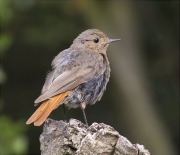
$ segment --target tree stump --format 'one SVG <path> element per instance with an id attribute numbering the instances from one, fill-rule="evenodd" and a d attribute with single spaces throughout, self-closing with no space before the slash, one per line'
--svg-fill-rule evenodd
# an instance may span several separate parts
<path id="1" fill-rule="evenodd" d="M 145 149 L 143 145 L 136 144 L 132 144 L 128 139 L 122 136 L 112 127 L 103 123 L 94 123 L 89 127 L 79 121 L 75 119 L 70 119 L 69 123 L 62 121 L 56 121 L 48 118 L 44 125 L 43 132 L 40 136 L 41 154 L 44 155 L 150 155 L 149 151 Z"/>

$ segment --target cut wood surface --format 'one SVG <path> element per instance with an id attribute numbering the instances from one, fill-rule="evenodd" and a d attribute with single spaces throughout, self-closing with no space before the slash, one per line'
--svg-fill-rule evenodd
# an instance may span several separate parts
<path id="1" fill-rule="evenodd" d="M 40 136 L 41 154 L 44 155 L 150 155 L 149 150 L 145 149 L 143 145 L 136 144 L 132 144 L 128 139 L 121 135 L 112 127 L 103 123 L 94 123 L 90 126 L 87 126 L 81 122 L 75 119 L 72 119 L 68 122 L 60 121 L 56 121 L 48 118 L 44 125 L 43 132 Z"/>

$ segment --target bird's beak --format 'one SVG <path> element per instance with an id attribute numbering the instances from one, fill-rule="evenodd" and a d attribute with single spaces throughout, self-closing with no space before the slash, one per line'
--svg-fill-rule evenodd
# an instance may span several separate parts
<path id="1" fill-rule="evenodd" d="M 102 42 L 101 44 L 105 46 L 106 45 L 112 42 L 120 41 L 122 39 L 110 39 L 106 42 Z"/>
<path id="2" fill-rule="evenodd" d="M 122 39 L 110 39 L 105 43 L 108 44 L 112 42 L 120 41 Z"/>

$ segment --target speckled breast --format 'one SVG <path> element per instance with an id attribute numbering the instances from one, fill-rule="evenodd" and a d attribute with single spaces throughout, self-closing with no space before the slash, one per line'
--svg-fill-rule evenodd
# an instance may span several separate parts
<path id="1" fill-rule="evenodd" d="M 107 83 L 109 80 L 109 71 L 106 69 L 104 73 L 99 75 L 99 76 L 94 77 L 89 79 L 87 82 L 82 84 L 75 88 L 69 96 L 63 101 L 66 105 L 67 107 L 71 108 L 75 108 L 79 107 L 82 102 L 86 103 L 86 105 L 89 104 L 94 104 L 101 99 L 102 96 L 106 88 Z"/>

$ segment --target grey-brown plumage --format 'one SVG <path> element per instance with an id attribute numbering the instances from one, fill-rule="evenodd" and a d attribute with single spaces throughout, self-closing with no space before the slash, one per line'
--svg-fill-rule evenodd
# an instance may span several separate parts
<path id="1" fill-rule="evenodd" d="M 106 53 L 107 48 L 110 42 L 117 41 L 120 39 L 109 39 L 105 34 L 100 31 L 96 29 L 91 29 L 83 32 L 74 40 L 72 45 L 67 49 L 59 53 L 55 58 L 52 63 L 52 70 L 47 77 L 40 96 L 35 100 L 35 106 L 41 102 L 45 105 L 41 105 L 39 109 L 30 118 L 27 122 L 27 124 L 34 122 L 35 125 L 41 125 L 49 115 L 53 109 L 57 108 L 61 104 L 63 104 L 70 108 L 80 107 L 84 110 L 87 104 L 93 104 L 100 100 L 106 88 L 107 83 L 109 80 L 110 75 L 110 71 L 109 62 Z M 47 113 L 44 117 L 42 113 Z M 58 98 L 56 101 L 54 97 Z"/>

